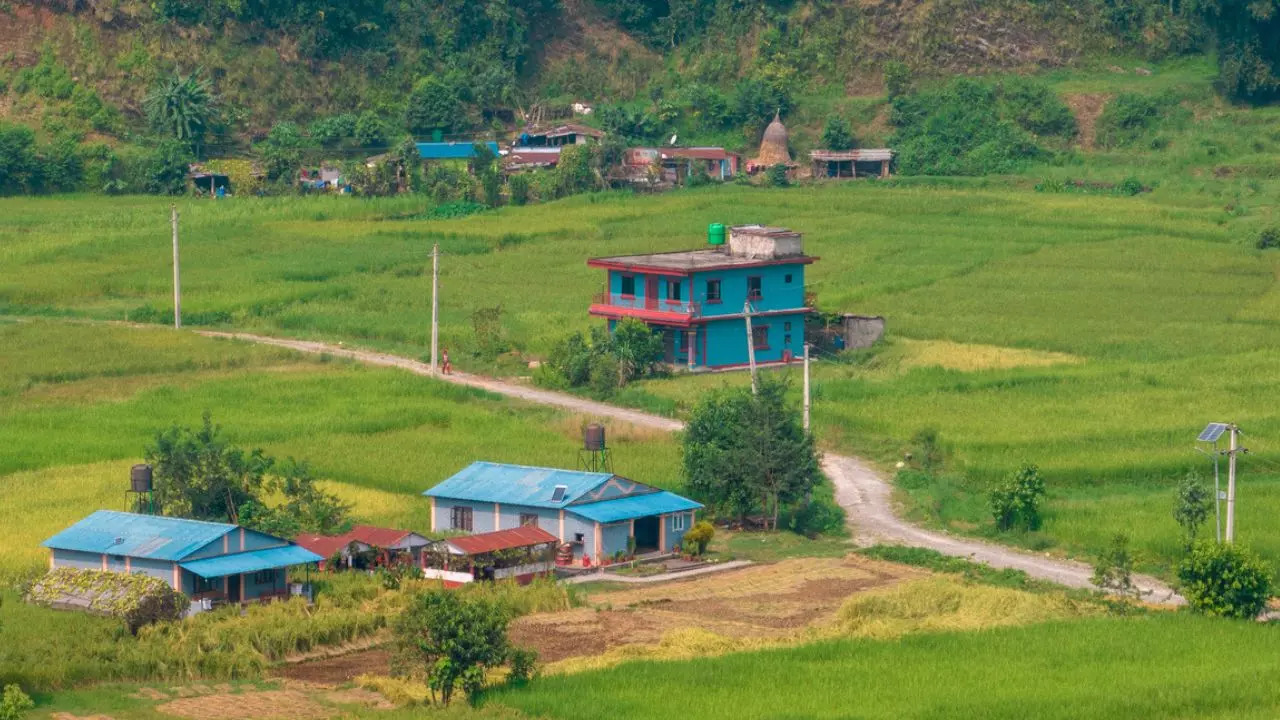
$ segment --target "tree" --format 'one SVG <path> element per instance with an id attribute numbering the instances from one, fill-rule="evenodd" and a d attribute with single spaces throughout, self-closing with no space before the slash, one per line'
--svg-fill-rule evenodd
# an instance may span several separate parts
<path id="1" fill-rule="evenodd" d="M 701 555 L 705 554 L 708 545 L 715 535 L 715 528 L 709 521 L 701 520 L 688 530 L 683 537 L 682 542 L 686 549 L 693 551 L 692 554 Z"/>
<path id="2" fill-rule="evenodd" d="M 611 349 L 619 364 L 620 384 L 651 374 L 664 355 L 663 342 L 660 335 L 643 322 L 634 318 L 624 318 L 616 324 L 613 332 Z"/>
<path id="3" fill-rule="evenodd" d="M 180 141 L 169 139 L 158 143 L 147 159 L 147 171 L 146 190 L 154 194 L 173 195 L 182 194 L 186 188 L 186 178 L 190 164 L 194 159 L 188 146 Z"/>
<path id="4" fill-rule="evenodd" d="M 371 110 L 365 110 L 356 120 L 353 130 L 353 136 L 361 147 L 369 149 L 381 147 L 387 144 L 392 134 L 391 128 L 381 115 Z"/>
<path id="5" fill-rule="evenodd" d="M 20 125 L 0 123 L 0 195 L 7 195 L 33 191 L 40 184 L 40 166 L 36 152 L 36 142 L 34 133 L 30 128 Z"/>
<path id="6" fill-rule="evenodd" d="M 212 119 L 216 106 L 216 99 L 208 80 L 198 77 L 196 73 L 185 75 L 175 73 L 157 83 L 143 100 L 143 108 L 153 128 L 197 150 Z"/>
<path id="7" fill-rule="evenodd" d="M 562 148 L 557 164 L 553 171 L 557 198 L 591 190 L 599 186 L 599 179 L 597 171 L 598 150 L 595 146 L 585 145 L 572 145 Z"/>
<path id="8" fill-rule="evenodd" d="M 812 436 L 803 430 L 799 411 L 786 403 L 787 382 L 763 376 L 758 380 L 756 395 L 743 388 L 718 391 L 704 398 L 694 409 L 684 435 L 682 446 L 684 472 L 690 492 L 718 513 L 735 516 L 742 520 L 751 512 L 763 513 L 765 529 L 775 529 L 781 508 L 804 498 L 821 479 L 818 456 Z"/>
<path id="9" fill-rule="evenodd" d="M 298 126 L 294 123 L 286 121 L 274 125 L 264 141 L 257 146 L 267 180 L 271 182 L 294 184 L 302 164 L 302 151 L 306 144 L 306 139 Z"/>
<path id="10" fill-rule="evenodd" d="M 1129 550 L 1129 537 L 1122 533 L 1118 533 L 1113 538 L 1108 548 L 1104 551 L 1094 569 L 1091 582 L 1101 590 L 1114 593 L 1125 597 L 1137 595 L 1132 580 L 1132 570 L 1133 560 Z"/>
<path id="11" fill-rule="evenodd" d="M 821 139 L 823 147 L 830 150 L 849 150 L 854 147 L 855 141 L 848 122 L 838 115 L 832 114 L 825 121 Z"/>
<path id="12" fill-rule="evenodd" d="M 1199 528 L 1207 518 L 1212 507 L 1212 499 L 1210 491 L 1202 484 L 1198 473 L 1191 471 L 1183 480 L 1178 490 L 1177 500 L 1174 510 L 1174 518 L 1183 531 L 1187 547 L 1191 548 L 1195 543 Z"/>
<path id="13" fill-rule="evenodd" d="M 1264 103 L 1280 98 L 1280 0 L 1202 0 L 1194 5 L 1212 30 L 1217 42 L 1219 75 L 1216 83 L 1219 91 L 1231 99 L 1253 103 Z"/>
<path id="14" fill-rule="evenodd" d="M 912 90 L 913 79 L 911 69 L 901 61 L 891 60 L 884 63 L 883 70 L 883 77 L 887 98 L 891 101 L 900 96 L 908 94 Z"/>
<path id="15" fill-rule="evenodd" d="M 528 176 L 523 174 L 514 174 L 509 177 L 507 181 L 509 190 L 511 203 L 518 206 L 525 205 L 529 199 L 529 187 L 530 185 Z"/>
<path id="16" fill-rule="evenodd" d="M 1247 619 L 1255 618 L 1265 607 L 1271 595 L 1272 577 L 1270 567 L 1243 546 L 1202 541 L 1197 543 L 1178 566 L 1180 589 L 1192 610 L 1206 615 Z"/>
<path id="17" fill-rule="evenodd" d="M 1038 530 L 1041 524 L 1041 520 L 1039 508 L 1045 491 L 1045 485 L 1036 465 L 1024 464 L 1021 468 L 1009 476 L 1003 483 L 992 490 L 989 496 L 989 504 L 999 530 L 1006 531 L 1019 527 L 1028 530 Z"/>
<path id="18" fill-rule="evenodd" d="M 3 687 L 3 693 L 0 697 L 0 720 L 21 720 L 27 712 L 35 707 L 34 702 L 22 690 L 17 684 L 10 684 Z"/>
<path id="19" fill-rule="evenodd" d="M 460 93 L 455 84 L 435 75 L 430 75 L 418 80 L 409 96 L 406 112 L 406 126 L 410 132 L 421 135 L 428 134 L 435 130 L 448 131 L 461 125 L 461 112 Z"/>
<path id="20" fill-rule="evenodd" d="M 206 410 L 198 430 L 175 425 L 158 433 L 145 453 L 146 460 L 154 467 L 155 499 L 159 511 L 167 515 L 240 524 L 291 536 L 303 531 L 330 533 L 345 525 L 348 507 L 316 486 L 308 465 L 290 459 L 280 464 L 259 449 L 247 452 L 230 444 Z M 285 501 L 278 507 L 269 506 L 267 497 L 280 495 Z"/>
<path id="21" fill-rule="evenodd" d="M 394 622 L 395 651 L 394 666 L 398 675 L 426 679 L 433 701 L 448 706 L 457 688 L 463 689 L 473 703 L 484 689 L 486 671 L 513 660 L 526 669 L 531 665 L 527 651 L 515 658 L 506 633 L 511 613 L 507 607 L 491 599 L 442 589 L 423 593 L 412 598 L 408 606 Z"/>

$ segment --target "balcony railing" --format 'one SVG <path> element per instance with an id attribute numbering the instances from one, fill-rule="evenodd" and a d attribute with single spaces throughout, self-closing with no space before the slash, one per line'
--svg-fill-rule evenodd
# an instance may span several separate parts
<path id="1" fill-rule="evenodd" d="M 701 310 L 699 303 L 688 301 L 660 299 L 625 295 L 612 293 L 597 293 L 592 300 L 594 304 L 630 309 L 672 313 L 696 317 L 700 316 Z"/>

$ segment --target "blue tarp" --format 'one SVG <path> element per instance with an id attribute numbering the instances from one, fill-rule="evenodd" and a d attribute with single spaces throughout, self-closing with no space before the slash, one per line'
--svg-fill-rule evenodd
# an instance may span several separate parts
<path id="1" fill-rule="evenodd" d="M 99 510 L 43 542 L 44 547 L 65 550 L 164 560 L 178 560 L 236 529 L 235 525 L 105 510 Z"/>
<path id="2" fill-rule="evenodd" d="M 593 503 L 571 506 L 568 511 L 594 522 L 607 523 L 669 513 L 700 509 L 702 504 L 667 491 L 661 491 Z"/>
<path id="3" fill-rule="evenodd" d="M 181 567 L 204 578 L 211 578 L 243 573 L 251 573 L 263 570 L 320 561 L 324 559 L 317 554 L 296 545 L 277 547 L 243 552 L 180 563 Z"/>

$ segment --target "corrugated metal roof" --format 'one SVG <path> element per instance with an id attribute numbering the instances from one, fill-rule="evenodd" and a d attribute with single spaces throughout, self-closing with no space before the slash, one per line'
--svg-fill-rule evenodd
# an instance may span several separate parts
<path id="1" fill-rule="evenodd" d="M 469 159 L 475 156 L 474 145 L 479 144 L 487 146 L 496 157 L 499 153 L 499 145 L 495 142 L 490 141 L 486 142 L 420 142 L 415 144 L 422 159 Z"/>
<path id="2" fill-rule="evenodd" d="M 559 543 L 557 537 L 534 525 L 527 525 L 516 528 L 450 538 L 445 542 L 465 556 L 494 552 L 499 550 L 533 546 L 548 543 Z"/>
<path id="3" fill-rule="evenodd" d="M 236 529 L 236 525 L 105 510 L 99 510 L 43 542 L 44 547 L 75 551 L 165 560 L 178 560 Z"/>
<path id="4" fill-rule="evenodd" d="M 891 149 L 885 148 L 861 149 L 841 151 L 825 150 L 815 150 L 810 152 L 811 159 L 818 161 L 882 161 L 891 160 L 894 153 Z"/>
<path id="5" fill-rule="evenodd" d="M 551 508 L 562 508 L 614 476 L 608 473 L 596 473 L 478 461 L 426 491 L 422 495 L 480 502 L 489 502 Z M 564 485 L 566 490 L 561 501 L 555 502 L 551 500 L 556 485 Z"/>
<path id="6" fill-rule="evenodd" d="M 298 536 L 295 541 L 298 545 L 327 559 L 339 551 L 345 549 L 351 542 L 351 538 L 346 534 L 333 536 L 314 534 L 304 534 Z"/>
<path id="7" fill-rule="evenodd" d="M 591 521 L 606 523 L 668 513 L 693 510 L 703 507 L 700 503 L 667 491 L 638 495 L 575 506 L 567 510 Z"/>
<path id="8" fill-rule="evenodd" d="M 348 532 L 336 535 L 303 534 L 296 538 L 297 544 L 326 558 L 332 557 L 334 553 L 344 549 L 354 542 L 366 549 L 371 546 L 386 549 L 406 549 L 428 545 L 430 540 L 412 531 L 364 525 L 356 525 Z"/>
<path id="9" fill-rule="evenodd" d="M 205 578 L 221 577 L 234 574 L 257 572 L 263 570 L 320 561 L 325 558 L 302 547 L 290 544 L 286 546 L 243 552 L 180 563 L 181 567 L 195 574 Z"/>

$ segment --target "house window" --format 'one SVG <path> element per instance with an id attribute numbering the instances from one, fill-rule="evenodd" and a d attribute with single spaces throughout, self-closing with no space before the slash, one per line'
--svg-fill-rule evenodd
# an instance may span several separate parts
<path id="1" fill-rule="evenodd" d="M 747 300 L 758 300 L 762 299 L 762 278 L 759 276 L 752 276 L 747 278 Z"/>
<path id="2" fill-rule="evenodd" d="M 785 323 L 784 321 L 784 331 L 786 332 L 790 332 L 792 328 L 792 324 L 790 321 L 786 321 Z"/>
<path id="3" fill-rule="evenodd" d="M 677 513 L 672 516 L 672 531 L 684 531 L 686 527 L 686 513 Z"/>
<path id="4" fill-rule="evenodd" d="M 253 582 L 257 585 L 274 585 L 276 580 L 276 569 L 267 569 L 261 571 L 255 572 L 253 576 Z"/>
<path id="5" fill-rule="evenodd" d="M 620 278 L 620 294 L 624 296 L 634 296 L 635 294 L 636 278 L 632 275 L 622 275 Z"/>
<path id="6" fill-rule="evenodd" d="M 706 301 L 709 303 L 717 303 L 721 302 L 721 281 L 717 279 L 713 280 L 708 280 L 706 284 Z"/>
<path id="7" fill-rule="evenodd" d="M 673 303 L 681 301 L 681 282 L 676 280 L 668 281 L 668 301 Z"/>
<path id="8" fill-rule="evenodd" d="M 534 513 L 521 513 L 519 516 L 519 526 L 537 526 L 538 522 L 538 515 Z"/>
<path id="9" fill-rule="evenodd" d="M 472 532 L 473 524 L 473 512 L 472 508 L 463 506 L 453 506 L 451 513 L 451 529 Z"/>
<path id="10" fill-rule="evenodd" d="M 784 347 L 790 347 L 792 343 L 792 337 L 789 333 L 784 336 Z"/>
<path id="11" fill-rule="evenodd" d="M 197 575 L 194 578 L 193 589 L 195 594 L 205 593 L 215 591 L 220 583 L 220 579 L 214 578 L 204 578 Z"/>
<path id="12" fill-rule="evenodd" d="M 768 335 L 768 326 L 756 326 L 752 328 L 752 336 L 753 346 L 755 350 L 769 350 Z"/>
<path id="13" fill-rule="evenodd" d="M 789 284 L 793 283 L 792 282 L 792 278 L 793 278 L 792 274 L 785 274 L 784 279 L 784 283 Z"/>

